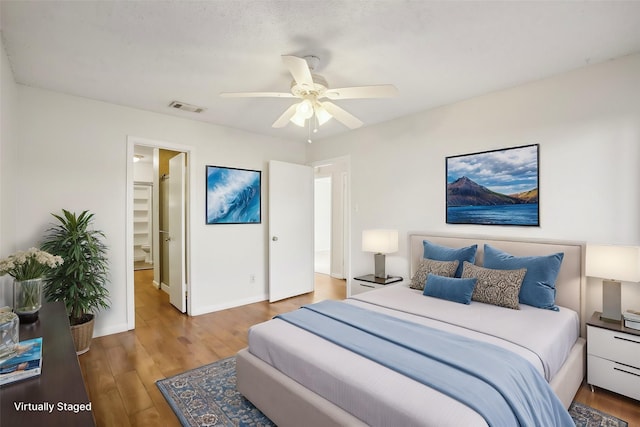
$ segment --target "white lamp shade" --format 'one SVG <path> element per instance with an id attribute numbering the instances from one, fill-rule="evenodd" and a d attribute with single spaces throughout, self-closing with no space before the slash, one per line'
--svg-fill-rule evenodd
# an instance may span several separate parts
<path id="1" fill-rule="evenodd" d="M 364 230 L 362 236 L 362 251 L 367 252 L 382 253 L 384 254 L 396 252 L 398 251 L 398 230 L 372 229 L 374 230 Z"/>
<path id="2" fill-rule="evenodd" d="M 640 247 L 632 246 L 594 245 L 588 244 L 586 254 L 586 266 L 585 271 L 587 276 L 619 281 L 640 282 Z"/>
<path id="3" fill-rule="evenodd" d="M 296 110 L 296 115 L 297 115 L 305 119 L 308 119 L 312 117 L 314 113 L 314 111 L 312 103 L 307 99 L 305 99 L 297 105 Z"/>
<path id="4" fill-rule="evenodd" d="M 322 125 L 332 118 L 332 115 L 323 107 L 318 104 L 317 104 L 315 108 L 315 113 L 318 120 L 318 125 Z"/>
<path id="5" fill-rule="evenodd" d="M 291 122 L 300 127 L 304 127 L 305 125 L 306 119 L 298 114 L 296 112 L 290 119 Z"/>

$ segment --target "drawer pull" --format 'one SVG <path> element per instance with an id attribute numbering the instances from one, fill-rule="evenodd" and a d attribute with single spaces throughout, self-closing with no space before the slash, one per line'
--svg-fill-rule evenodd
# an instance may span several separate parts
<path id="1" fill-rule="evenodd" d="M 614 336 L 615 339 L 617 339 L 633 343 L 638 344 L 640 344 L 640 341 L 638 341 L 631 339 L 621 337 L 617 336 Z"/>
<path id="2" fill-rule="evenodd" d="M 362 283 L 359 284 L 359 285 L 364 287 L 375 288 L 375 286 Z"/>
<path id="3" fill-rule="evenodd" d="M 629 374 L 639 377 L 640 377 L 640 374 L 639 374 L 622 369 L 618 368 L 619 367 L 614 367 L 614 371 L 615 370 Z"/>

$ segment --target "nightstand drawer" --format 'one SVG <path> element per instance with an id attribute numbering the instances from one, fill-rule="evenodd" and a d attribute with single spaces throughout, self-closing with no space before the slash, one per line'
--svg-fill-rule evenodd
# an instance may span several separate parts
<path id="1" fill-rule="evenodd" d="M 633 366 L 640 369 L 640 336 L 632 335 L 596 327 L 587 326 L 587 350 L 588 354 L 624 364 Z"/>
<path id="2" fill-rule="evenodd" d="M 380 287 L 384 286 L 382 285 L 354 280 L 352 283 L 351 292 L 351 296 L 356 295 L 365 292 L 380 288 Z"/>
<path id="3" fill-rule="evenodd" d="M 385 278 L 378 278 L 371 274 L 362 276 L 354 277 L 349 287 L 350 292 L 348 294 L 350 297 L 361 293 L 402 283 L 403 278 L 398 276 L 388 276 Z"/>
<path id="4" fill-rule="evenodd" d="M 635 399 L 640 400 L 640 370 L 629 366 L 608 360 L 592 355 L 588 355 L 587 363 L 588 365 L 588 383 Z"/>

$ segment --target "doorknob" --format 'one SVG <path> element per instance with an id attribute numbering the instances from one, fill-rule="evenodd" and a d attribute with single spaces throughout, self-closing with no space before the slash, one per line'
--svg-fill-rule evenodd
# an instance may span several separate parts
<path id="1" fill-rule="evenodd" d="M 277 236 L 273 236 L 272 239 L 274 241 L 278 241 L 278 237 Z"/>

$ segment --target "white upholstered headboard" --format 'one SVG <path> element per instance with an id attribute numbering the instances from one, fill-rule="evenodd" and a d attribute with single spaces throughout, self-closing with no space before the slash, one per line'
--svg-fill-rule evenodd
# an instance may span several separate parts
<path id="1" fill-rule="evenodd" d="M 546 255 L 561 252 L 565 254 L 556 283 L 556 304 L 576 311 L 580 315 L 581 335 L 584 336 L 586 308 L 585 297 L 585 283 L 584 268 L 585 242 L 572 242 L 516 239 L 476 236 L 467 236 L 421 233 L 409 233 L 411 276 L 413 276 L 423 256 L 423 240 L 428 240 L 433 243 L 454 248 L 463 247 L 477 244 L 476 264 L 482 266 L 484 253 L 483 251 L 485 243 L 516 256 L 525 256 Z"/>

